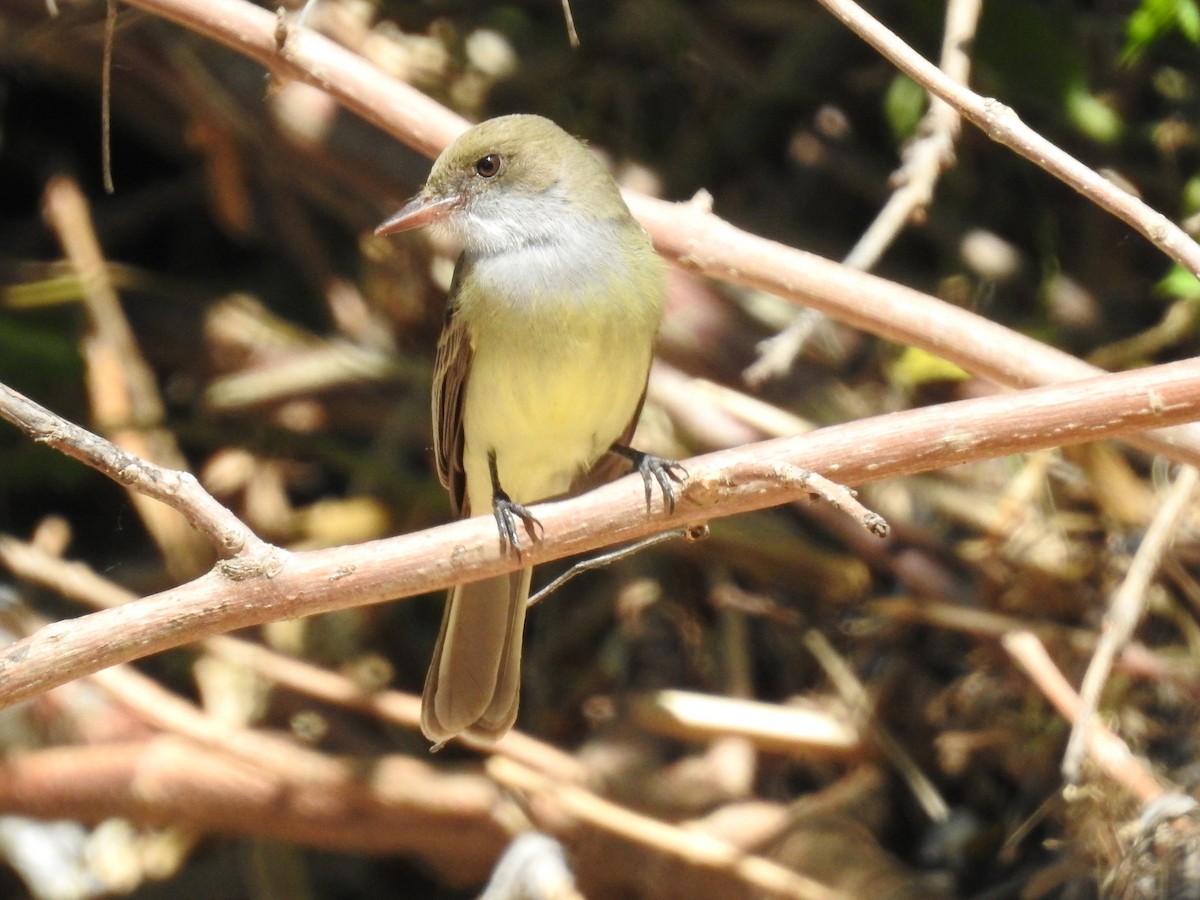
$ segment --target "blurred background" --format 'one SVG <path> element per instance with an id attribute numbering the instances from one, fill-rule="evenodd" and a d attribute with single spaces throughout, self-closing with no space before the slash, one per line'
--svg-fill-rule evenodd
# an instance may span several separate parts
<path id="1" fill-rule="evenodd" d="M 864 488 L 861 499 L 893 525 L 885 542 L 825 507 L 802 505 L 715 522 L 707 541 L 670 543 L 577 578 L 531 613 L 520 729 L 569 755 L 580 784 L 653 819 L 698 827 L 857 897 L 1060 897 L 1197 895 L 1195 845 L 1154 844 L 1133 800 L 1095 772 L 1068 800 L 1058 774 L 1067 727 L 997 643 L 1007 630 L 1032 628 L 1077 684 L 1105 605 L 1154 513 L 1166 466 L 1126 447 L 1108 443 L 983 463 Z M 146 457 L 190 471 L 264 539 L 294 549 L 333 546 L 419 530 L 447 520 L 448 503 L 432 469 L 428 391 L 454 251 L 422 235 L 377 240 L 371 229 L 420 186 L 430 163 L 302 84 L 270 79 L 261 67 L 205 38 L 128 7 L 117 12 L 111 86 L 112 193 L 102 187 L 101 92 L 105 4 L 88 0 L 0 0 L 0 381 Z M 886 202 L 927 107 L 925 94 L 815 3 L 786 0 L 632 0 L 574 5 L 575 49 L 558 3 L 320 1 L 305 23 L 473 120 L 515 111 L 545 114 L 595 146 L 624 185 L 674 201 L 709 191 L 716 214 L 751 232 L 841 260 Z M 504 781 L 479 755 L 452 747 L 431 758 L 420 733 L 302 692 L 206 648 L 185 648 L 143 661 L 136 670 L 216 718 L 360 767 L 413 759 L 402 784 L 452 776 L 484 798 L 451 822 L 425 819 L 440 787 L 387 839 L 279 824 L 234 779 L 216 780 L 193 810 L 115 786 L 80 792 L 122 758 L 135 776 L 170 726 L 88 681 L 58 691 L 0 717 L 0 742 L 11 760 L 56 760 L 61 781 L 13 779 L 1 792 L 0 897 L 473 897 L 511 835 L 535 828 L 556 838 L 584 897 L 762 897 L 762 885 L 672 856 Z M 873 270 L 1114 370 L 1195 354 L 1198 287 L 1138 234 L 967 125 L 930 206 L 890 244 Z M 1193 232 L 1200 228 L 1200 12 L 1194 0 L 988 0 L 968 48 L 973 88 L 1013 106 L 1027 124 Z M 677 271 L 638 446 L 673 458 L 993 389 L 929 355 L 880 341 L 768 296 Z M 90 589 L 57 589 L 51 560 L 71 561 L 139 596 L 202 574 L 214 561 L 203 539 L 99 474 L 0 426 L 0 624 L 12 639 L 43 622 L 80 614 Z M 1195 785 L 1200 594 L 1193 518 L 1154 588 L 1139 639 L 1105 694 L 1105 718 L 1166 779 L 1186 790 Z M 358 686 L 418 693 L 442 609 L 438 596 L 269 626 L 241 638 L 337 672 Z M 844 742 L 747 734 L 730 724 L 694 728 L 672 719 L 665 689 L 771 704 L 771 712 L 811 713 L 844 729 Z M 888 0 L 870 9 L 929 59 L 940 55 L 946 3 Z M 772 372 L 756 366 L 763 341 L 791 326 L 794 352 Z M 102 254 L 88 271 L 79 250 L 92 234 Z M 867 696 L 866 722 L 838 666 Z M 567 567 L 540 568 L 534 586 Z M 43 562 L 13 562 L 23 548 Z"/>

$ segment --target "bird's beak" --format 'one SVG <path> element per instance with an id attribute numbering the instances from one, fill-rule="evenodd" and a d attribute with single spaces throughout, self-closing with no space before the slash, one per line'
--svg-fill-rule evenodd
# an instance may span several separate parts
<path id="1" fill-rule="evenodd" d="M 381 236 L 388 235 L 419 228 L 440 220 L 461 205 L 461 198 L 456 195 L 441 197 L 433 197 L 422 194 L 418 194 L 409 201 L 394 215 L 386 220 L 375 229 L 375 234 Z"/>

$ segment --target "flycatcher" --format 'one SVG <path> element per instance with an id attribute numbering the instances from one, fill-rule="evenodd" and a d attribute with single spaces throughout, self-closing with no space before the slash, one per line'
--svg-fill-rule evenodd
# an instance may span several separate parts
<path id="1" fill-rule="evenodd" d="M 461 243 L 436 359 L 432 404 L 434 448 L 438 473 L 459 518 L 492 510 L 504 542 L 520 553 L 517 519 L 534 538 L 537 523 L 525 507 L 611 475 L 604 454 L 615 453 L 632 461 L 645 480 L 649 504 L 652 481 L 660 484 L 668 509 L 675 502 L 672 481 L 682 483 L 683 468 L 628 448 L 643 401 L 665 294 L 665 269 L 645 232 L 630 214 L 613 179 L 586 147 L 549 120 L 527 114 L 487 120 L 465 132 L 436 159 L 423 190 L 375 231 L 381 236 L 437 223 Z M 421 730 L 439 744 L 457 736 L 490 744 L 511 729 L 518 712 L 522 637 L 531 571 L 526 569 L 451 590 L 424 689 Z"/>

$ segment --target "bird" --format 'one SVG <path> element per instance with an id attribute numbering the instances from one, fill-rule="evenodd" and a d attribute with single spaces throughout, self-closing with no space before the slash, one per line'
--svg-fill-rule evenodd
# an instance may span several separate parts
<path id="1" fill-rule="evenodd" d="M 426 226 L 440 228 L 460 246 L 436 354 L 432 402 L 434 458 L 456 518 L 493 511 L 503 546 L 521 554 L 521 527 L 535 541 L 540 527 L 527 506 L 614 476 L 626 459 L 644 478 L 649 507 L 652 482 L 660 486 L 667 509 L 672 509 L 687 472 L 678 464 L 629 447 L 640 414 L 667 290 L 665 265 L 627 207 L 612 176 L 585 144 L 545 117 L 523 114 L 491 118 L 468 129 L 439 154 L 421 191 L 375 230 L 385 236 Z M 469 744 L 491 745 L 510 730 L 518 716 L 523 632 L 532 571 L 528 566 L 508 574 L 456 586 L 450 591 L 423 692 L 421 729 L 436 748 L 457 737 Z"/>

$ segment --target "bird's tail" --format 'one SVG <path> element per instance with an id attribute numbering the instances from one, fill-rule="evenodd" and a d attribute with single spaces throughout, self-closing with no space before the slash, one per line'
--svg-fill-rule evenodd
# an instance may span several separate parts
<path id="1" fill-rule="evenodd" d="M 520 660 L 526 607 L 532 570 L 527 568 L 495 578 L 457 586 L 450 592 L 423 693 L 421 728 L 426 737 L 438 744 L 460 735 L 479 742 L 492 743 L 508 732 L 517 718 L 521 672 Z"/>

